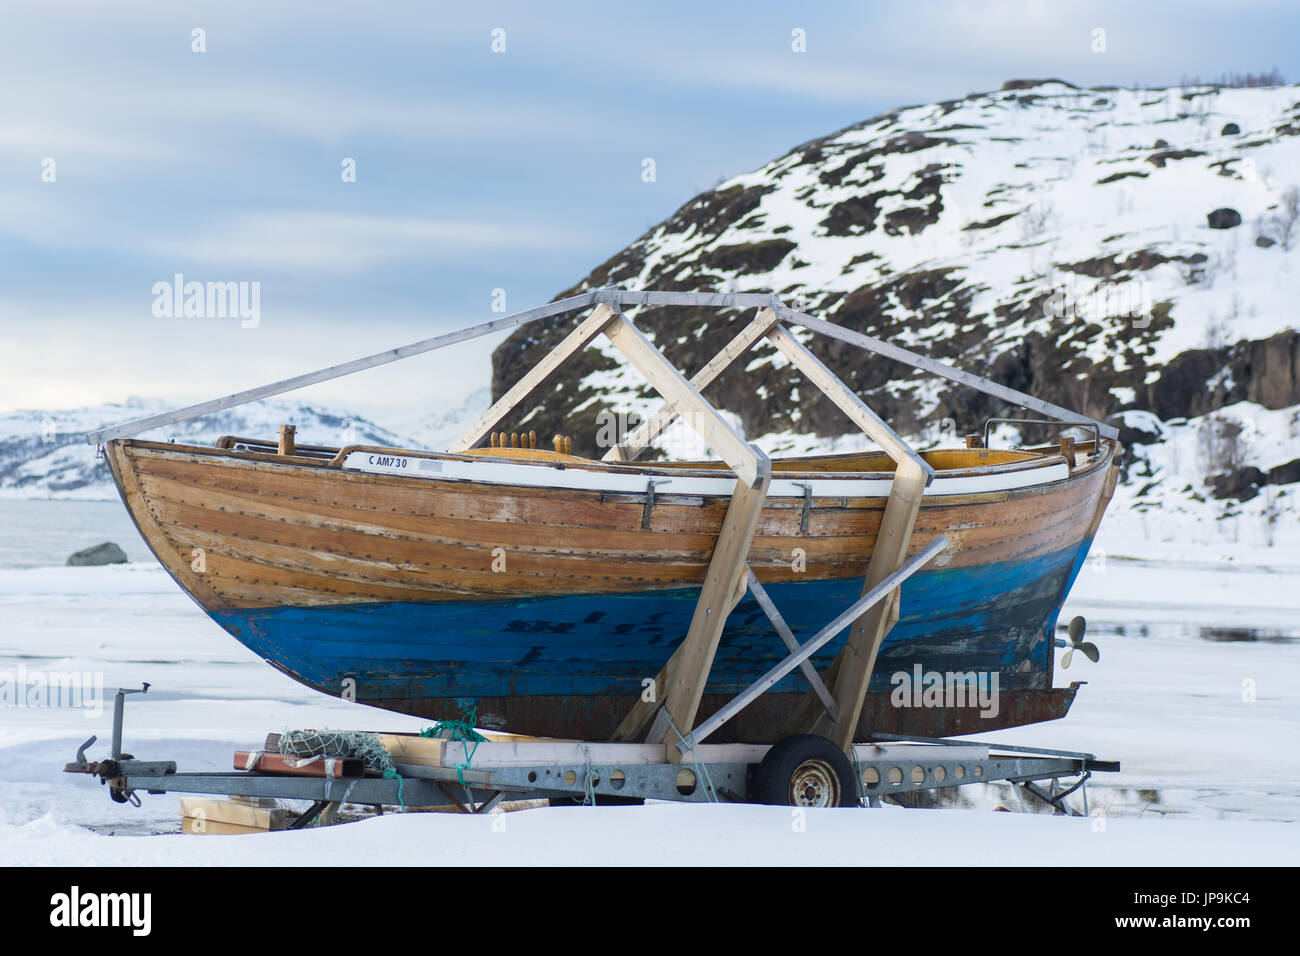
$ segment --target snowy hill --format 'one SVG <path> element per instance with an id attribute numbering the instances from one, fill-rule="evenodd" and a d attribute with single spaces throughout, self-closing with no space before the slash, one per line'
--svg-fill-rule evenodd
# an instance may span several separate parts
<path id="1" fill-rule="evenodd" d="M 169 406 L 158 400 L 131 398 L 125 403 L 56 411 L 22 411 L 0 414 L 0 497 L 114 499 L 118 497 L 105 463 L 96 459 L 96 449 L 84 443 L 84 434 L 91 429 L 167 410 Z M 143 433 L 140 437 L 147 440 L 210 443 L 222 435 L 274 438 L 281 423 L 295 424 L 300 444 L 338 445 L 359 443 L 410 446 L 415 439 L 398 435 L 358 416 L 285 400 L 270 399 Z"/>
<path id="2" fill-rule="evenodd" d="M 773 291 L 823 318 L 897 343 L 1074 409 L 1121 423 L 1130 466 L 1115 511 L 1178 510 L 1194 522 L 1227 520 L 1260 543 L 1294 532 L 1300 459 L 1300 89 L 1201 86 L 1150 90 L 1080 89 L 1059 81 L 1015 81 L 999 91 L 895 110 L 802 146 L 693 200 L 561 295 L 606 286 L 712 291 Z M 794 453 L 865 446 L 839 412 L 771 350 L 755 350 L 748 366 L 733 368 L 708 390 L 709 398 L 738 414 L 746 433 L 770 451 Z M 808 344 L 882 415 L 923 444 L 947 443 L 1017 409 L 824 339 Z M 590 349 L 560 383 L 533 395 L 509 426 L 572 434 L 576 450 L 595 453 L 596 415 L 605 409 L 644 414 L 657 405 L 638 375 L 609 350 Z M 641 311 L 638 323 L 682 368 L 694 372 L 748 319 L 739 313 L 676 309 Z M 499 395 L 555 344 L 573 322 L 568 319 L 518 330 L 494 355 L 493 395 Z"/>

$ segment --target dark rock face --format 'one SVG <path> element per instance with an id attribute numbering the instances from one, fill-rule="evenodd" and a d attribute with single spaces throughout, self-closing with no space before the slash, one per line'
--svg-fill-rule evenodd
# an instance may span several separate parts
<path id="1" fill-rule="evenodd" d="M 1225 124 L 1221 131 L 1221 135 L 1226 136 L 1240 134 L 1241 130 L 1238 124 L 1234 122 L 1230 122 Z"/>
<path id="2" fill-rule="evenodd" d="M 1271 485 L 1282 485 L 1300 482 L 1300 459 L 1293 459 L 1288 462 L 1269 469 L 1267 476 L 1267 483 Z"/>
<path id="3" fill-rule="evenodd" d="M 1219 208 L 1207 214 L 1208 226 L 1213 229 L 1224 229 L 1233 228 L 1241 224 L 1242 218 L 1237 210 L 1230 208 Z"/>
<path id="4" fill-rule="evenodd" d="M 113 542 L 107 542 L 76 552 L 68 558 L 66 564 L 70 566 L 99 566 L 103 565 L 127 563 L 128 559 L 122 548 Z"/>
<path id="5" fill-rule="evenodd" d="M 1214 497 L 1220 499 L 1231 498 L 1246 502 L 1258 495 L 1260 486 L 1267 483 L 1266 475 L 1255 466 L 1247 466 L 1231 472 L 1211 476 L 1209 480 L 1210 488 Z"/>
<path id="6" fill-rule="evenodd" d="M 1008 91 L 1030 89 L 1037 86 L 1051 83 L 1055 83 L 1063 85 L 1073 89 L 1078 89 L 1075 85 L 1060 79 L 1052 78 L 1047 79 L 1013 79 L 1005 81 L 1002 85 L 1001 90 Z"/>
<path id="7" fill-rule="evenodd" d="M 1226 403 L 1227 395 L 1210 393 L 1206 385 L 1228 366 L 1227 350 L 1194 349 L 1183 352 L 1166 364 L 1158 379 L 1148 387 L 1144 406 L 1162 420 L 1183 417 L 1194 417 L 1210 412 Z"/>
<path id="8" fill-rule="evenodd" d="M 1244 398 L 1270 409 L 1282 409 L 1300 403 L 1300 331 L 1291 330 L 1274 335 L 1267 339 L 1240 343 L 1233 351 L 1233 376 L 1235 380 L 1245 382 Z"/>

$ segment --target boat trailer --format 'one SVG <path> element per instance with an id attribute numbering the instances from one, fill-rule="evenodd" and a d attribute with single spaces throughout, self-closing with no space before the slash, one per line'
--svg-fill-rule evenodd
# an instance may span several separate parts
<path id="1" fill-rule="evenodd" d="M 694 744 L 674 762 L 663 744 L 553 740 L 505 735 L 476 740 L 385 734 L 397 773 L 391 776 L 366 775 L 356 759 L 286 759 L 267 769 L 182 773 L 174 760 L 141 760 L 121 750 L 125 695 L 147 692 L 147 683 L 140 689 L 119 689 L 115 697 L 111 754 L 106 760 L 88 760 L 87 751 L 99 738 L 90 736 L 64 771 L 98 776 L 114 801 L 140 806 L 139 792 L 215 795 L 311 802 L 289 828 L 309 827 L 323 812 L 349 804 L 375 808 L 450 808 L 473 814 L 489 813 L 504 800 L 546 800 L 588 805 L 646 801 L 758 803 L 798 806 L 880 806 L 884 798 L 980 783 L 1009 782 L 1050 805 L 1056 815 L 1087 816 L 1086 783 L 1093 772 L 1118 772 L 1121 764 L 1086 753 L 962 740 L 877 733 L 870 742 L 855 744 L 847 757 L 823 739 L 801 734 L 777 744 Z M 821 760 L 852 760 L 850 774 L 822 773 L 803 747 L 826 744 Z M 267 767 L 259 758 L 276 753 L 279 735 L 271 734 L 265 750 L 236 753 L 236 765 Z M 1077 791 L 1082 797 L 1082 811 L 1066 801 Z"/>

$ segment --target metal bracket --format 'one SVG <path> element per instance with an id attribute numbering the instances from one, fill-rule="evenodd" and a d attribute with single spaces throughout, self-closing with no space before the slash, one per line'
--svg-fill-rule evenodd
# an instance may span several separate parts
<path id="1" fill-rule="evenodd" d="M 806 533 L 808 529 L 810 514 L 813 506 L 812 501 L 812 490 L 811 483 L 799 482 L 794 482 L 795 485 L 802 488 L 804 493 L 800 522 L 800 533 Z"/>
<path id="2" fill-rule="evenodd" d="M 655 489 L 657 485 L 671 483 L 671 479 L 665 480 L 648 479 L 647 488 L 645 495 L 645 500 L 641 525 L 642 530 L 649 530 L 652 511 L 655 501 Z"/>

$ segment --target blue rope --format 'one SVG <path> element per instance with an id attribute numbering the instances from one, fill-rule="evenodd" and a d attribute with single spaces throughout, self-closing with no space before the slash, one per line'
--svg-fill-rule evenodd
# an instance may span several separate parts
<path id="1" fill-rule="evenodd" d="M 477 706 L 474 705 L 464 712 L 459 720 L 438 721 L 433 726 L 420 731 L 419 736 L 429 738 L 439 738 L 462 742 L 466 759 L 456 766 L 458 780 L 463 787 L 469 788 L 463 777 L 464 770 L 469 769 L 478 744 L 488 739 L 478 733 L 475 728 L 477 719 Z M 472 741 L 474 745 L 472 749 L 468 746 Z"/>

